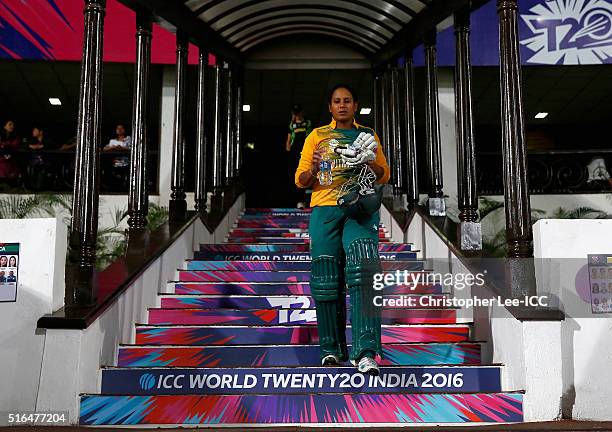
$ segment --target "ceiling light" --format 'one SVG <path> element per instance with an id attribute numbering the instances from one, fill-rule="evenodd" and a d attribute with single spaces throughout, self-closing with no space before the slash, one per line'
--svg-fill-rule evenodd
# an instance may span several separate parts
<path id="1" fill-rule="evenodd" d="M 537 113 L 535 116 L 536 119 L 543 119 L 547 117 L 549 113 L 545 112 L 539 112 L 541 113 Z"/>
<path id="2" fill-rule="evenodd" d="M 62 104 L 60 99 L 52 97 L 48 99 L 50 104 L 54 106 L 61 106 Z"/>
<path id="3" fill-rule="evenodd" d="M 371 108 L 361 108 L 360 113 L 362 115 L 369 115 L 371 112 Z"/>
<path id="4" fill-rule="evenodd" d="M 243 111 L 245 112 L 249 112 L 251 110 L 251 106 L 247 104 L 243 105 Z"/>

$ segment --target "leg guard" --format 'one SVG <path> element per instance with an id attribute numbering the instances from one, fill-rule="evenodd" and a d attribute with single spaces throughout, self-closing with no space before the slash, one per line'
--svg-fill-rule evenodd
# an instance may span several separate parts
<path id="1" fill-rule="evenodd" d="M 321 358 L 331 354 L 339 356 L 344 362 L 347 358 L 346 337 L 345 333 L 346 327 L 346 305 L 344 285 L 341 263 L 337 258 L 329 256 L 319 256 L 312 261 L 312 267 L 310 285 L 312 295 L 315 300 L 319 341 L 321 352 Z"/>
<path id="2" fill-rule="evenodd" d="M 349 246 L 346 256 L 346 278 L 349 291 L 351 307 L 352 343 L 351 360 L 358 360 L 365 351 L 371 351 L 382 357 L 381 336 L 381 319 L 382 307 L 374 305 L 375 292 L 373 286 L 373 277 L 375 273 L 382 271 L 378 253 L 378 243 L 376 239 L 355 239 Z"/>

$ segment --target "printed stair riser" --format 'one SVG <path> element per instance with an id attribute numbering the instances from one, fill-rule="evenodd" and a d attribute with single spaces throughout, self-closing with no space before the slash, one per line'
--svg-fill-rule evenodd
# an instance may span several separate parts
<path id="1" fill-rule="evenodd" d="M 232 367 L 307 366 L 320 366 L 319 346 L 315 345 L 295 345 L 291 346 L 220 346 L 198 347 L 189 346 L 181 347 L 147 347 L 125 346 L 120 347 L 118 357 L 118 366 L 123 367 Z M 438 344 L 383 344 L 383 358 L 380 365 L 412 366 L 419 365 L 445 365 L 480 364 L 481 345 L 476 343 L 442 343 Z"/>
<path id="2" fill-rule="evenodd" d="M 226 252 L 309 252 L 309 245 L 291 245 L 269 244 L 243 244 L 229 244 L 201 244 L 199 251 Z M 407 252 L 411 251 L 412 244 L 393 243 L 379 244 L 379 252 Z"/>
<path id="3" fill-rule="evenodd" d="M 289 261 L 293 262 L 298 261 L 311 261 L 311 257 L 309 252 L 269 252 L 265 251 L 255 252 L 232 252 L 194 251 L 194 260 L 211 261 Z M 408 260 L 417 258 L 416 252 L 379 252 L 380 259 L 385 261 L 394 260 Z"/>
<path id="4" fill-rule="evenodd" d="M 226 271 L 209 271 L 187 270 L 179 270 L 179 281 L 188 282 L 196 282 L 200 281 L 205 282 L 281 282 L 285 283 L 300 282 L 308 282 L 310 279 L 310 271 L 278 271 L 274 272 L 260 271 L 238 271 L 234 272 Z M 402 273 L 402 277 L 406 277 L 410 284 L 414 283 L 427 283 L 428 272 L 417 271 L 413 272 Z"/>
<path id="5" fill-rule="evenodd" d="M 224 271 L 311 271 L 311 261 L 284 261 L 280 262 L 271 260 L 265 261 L 196 261 L 192 260 L 186 262 L 186 266 L 187 270 L 204 270 L 211 271 L 211 270 Z M 424 262 L 420 261 L 406 261 L 395 260 L 391 261 L 382 261 L 383 270 L 388 271 L 419 271 L 424 269 Z"/>
<path id="6" fill-rule="evenodd" d="M 300 344 L 318 344 L 317 326 L 303 325 L 299 326 L 255 327 L 245 326 L 168 327 L 160 326 L 151 327 L 137 326 L 136 331 L 136 344 L 160 345 L 269 345 Z M 382 343 L 391 343 L 466 342 L 469 338 L 469 328 L 465 326 L 382 326 Z M 351 326 L 347 326 L 347 341 L 352 341 Z"/>
<path id="7" fill-rule="evenodd" d="M 102 371 L 102 393 L 108 395 L 119 395 L 204 394 L 277 394 L 303 392 L 316 393 L 395 393 L 399 392 L 416 393 L 456 393 L 501 392 L 501 367 L 453 367 L 388 367 L 382 370 L 379 377 L 366 376 L 358 372 L 352 367 L 326 368 L 215 368 L 193 369 L 165 368 L 147 369 L 107 369 Z"/>
<path id="8" fill-rule="evenodd" d="M 149 309 L 149 324 L 237 325 L 269 325 L 302 324 L 316 325 L 316 311 L 312 309 L 259 309 L 247 310 L 215 309 Z M 395 309 L 383 309 L 382 314 L 382 324 L 450 324 L 456 322 L 456 310 L 448 309 L 407 309 L 403 310 Z M 347 323 L 350 318 L 350 312 L 347 312 Z"/>
<path id="9" fill-rule="evenodd" d="M 226 296 L 208 297 L 192 296 L 178 297 L 174 296 L 170 297 L 165 296 L 161 298 L 161 308 L 166 308 L 175 309 L 179 308 L 202 309 L 315 309 L 315 300 L 310 296 L 268 296 L 254 295 L 239 297 Z M 419 305 L 419 302 L 428 303 L 429 300 L 440 301 L 446 296 L 438 295 L 425 296 L 419 295 L 407 296 L 403 296 L 384 295 L 385 301 L 400 301 L 405 302 L 408 298 L 412 303 L 398 308 L 386 307 L 382 307 L 389 310 L 388 314 L 392 313 L 396 314 L 403 315 L 405 309 L 435 309 L 432 307 L 426 307 Z M 346 300 L 347 307 L 351 301 L 347 295 Z"/>
<path id="10" fill-rule="evenodd" d="M 343 394 L 289 395 L 236 395 L 222 396 L 218 395 L 118 396 L 102 396 L 86 395 L 81 398 L 81 412 L 80 423 L 84 425 L 175 424 L 259 424 L 358 423 L 461 423 L 484 422 L 522 422 L 522 395 L 514 393 L 491 393 L 487 394 L 422 394 L 361 394 L 347 395 Z"/>
<path id="11" fill-rule="evenodd" d="M 177 282 L 173 284 L 175 294 L 202 294 L 237 295 L 241 294 L 250 295 L 285 295 L 289 294 L 298 295 L 310 295 L 310 288 L 308 283 L 260 283 L 256 284 L 252 283 L 223 283 L 211 282 L 185 283 Z M 418 285 L 414 286 L 400 285 L 392 285 L 384 288 L 382 292 L 385 296 L 390 295 L 434 294 L 439 294 L 443 292 L 441 285 Z"/>

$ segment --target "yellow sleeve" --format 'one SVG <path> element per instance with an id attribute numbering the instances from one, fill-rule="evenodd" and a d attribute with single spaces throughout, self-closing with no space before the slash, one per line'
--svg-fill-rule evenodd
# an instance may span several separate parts
<path id="1" fill-rule="evenodd" d="M 314 131 L 308 135 L 306 139 L 302 150 L 300 159 L 295 175 L 295 183 L 297 187 L 302 188 L 307 188 L 308 186 L 300 183 L 299 179 L 300 175 L 304 172 L 309 171 L 312 165 L 312 160 L 313 154 L 315 150 L 316 140 L 316 132 Z"/>
<path id="2" fill-rule="evenodd" d="M 375 132 L 375 138 L 378 144 L 377 152 L 375 162 L 377 166 L 383 167 L 384 173 L 382 177 L 375 182 L 381 184 L 385 184 L 389 181 L 390 177 L 390 170 L 384 154 L 380 140 L 377 134 Z"/>

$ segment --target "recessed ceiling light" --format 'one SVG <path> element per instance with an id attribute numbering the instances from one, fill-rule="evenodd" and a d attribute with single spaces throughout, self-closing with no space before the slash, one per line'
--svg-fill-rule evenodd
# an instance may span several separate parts
<path id="1" fill-rule="evenodd" d="M 371 112 L 371 108 L 361 108 L 360 113 L 362 115 L 369 115 Z"/>
<path id="2" fill-rule="evenodd" d="M 541 113 L 537 113 L 535 116 L 536 119 L 543 119 L 547 117 L 549 113 L 545 112 L 539 112 Z"/>
<path id="3" fill-rule="evenodd" d="M 60 99 L 52 97 L 48 99 L 50 104 L 54 106 L 61 106 L 62 104 Z"/>
<path id="4" fill-rule="evenodd" d="M 251 106 L 247 104 L 243 105 L 243 111 L 245 112 L 249 112 L 251 110 Z"/>

